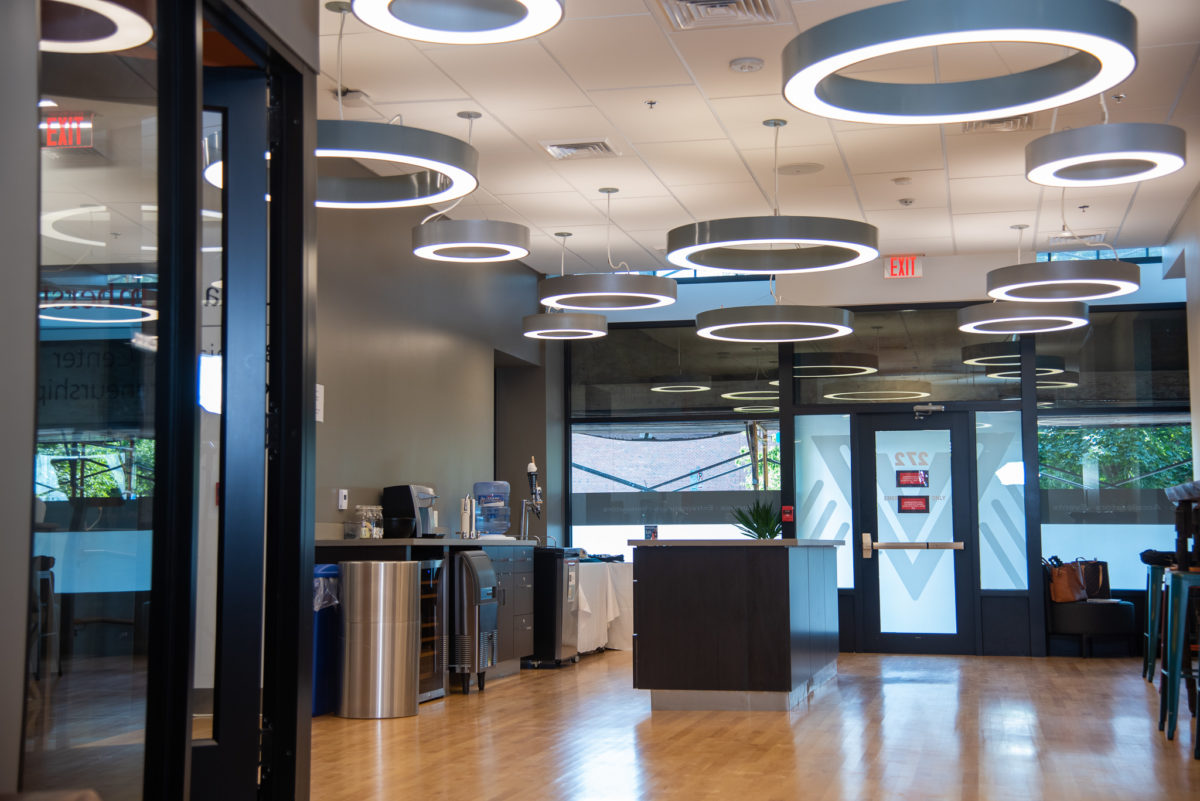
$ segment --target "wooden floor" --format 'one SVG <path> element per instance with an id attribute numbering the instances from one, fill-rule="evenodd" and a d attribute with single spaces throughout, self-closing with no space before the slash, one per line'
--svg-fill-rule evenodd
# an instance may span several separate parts
<path id="1" fill-rule="evenodd" d="M 993 799 L 1075 801 L 1200 799 L 1200 762 L 1191 759 L 1193 733 L 1184 707 L 1180 733 L 1172 743 L 1157 731 L 1157 692 L 1140 677 L 1140 660 L 929 657 L 842 654 L 837 682 L 820 691 L 807 707 L 791 712 L 651 712 L 647 693 L 631 689 L 631 654 L 610 651 L 561 670 L 530 671 L 488 684 L 485 694 L 458 695 L 423 704 L 417 717 L 379 721 L 350 721 L 326 715 L 313 721 L 312 801 L 367 801 L 389 799 L 472 801 L 628 801 L 635 799 L 727 799 L 751 801 L 902 799 Z"/>

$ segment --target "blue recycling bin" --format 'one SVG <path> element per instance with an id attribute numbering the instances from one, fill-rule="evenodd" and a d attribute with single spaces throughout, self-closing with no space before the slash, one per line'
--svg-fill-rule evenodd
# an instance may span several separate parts
<path id="1" fill-rule="evenodd" d="M 339 700 L 340 676 L 339 642 L 340 626 L 338 582 L 338 564 L 315 564 L 314 569 L 313 596 L 313 654 L 312 677 L 312 713 L 314 717 L 336 711 Z"/>

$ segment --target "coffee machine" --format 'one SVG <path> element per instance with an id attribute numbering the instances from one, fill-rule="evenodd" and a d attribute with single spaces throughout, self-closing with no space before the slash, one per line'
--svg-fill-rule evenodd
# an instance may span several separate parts
<path id="1" fill-rule="evenodd" d="M 384 488 L 382 495 L 382 513 L 384 521 L 384 538 L 429 537 L 435 536 L 431 512 L 434 502 L 438 496 L 432 487 L 416 485 L 398 485 Z"/>

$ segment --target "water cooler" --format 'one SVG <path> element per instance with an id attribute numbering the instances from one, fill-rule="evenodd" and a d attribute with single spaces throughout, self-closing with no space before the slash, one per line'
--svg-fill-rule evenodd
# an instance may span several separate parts
<path id="1" fill-rule="evenodd" d="M 471 676 L 475 673 L 478 690 L 484 691 L 485 672 L 496 663 L 498 651 L 498 603 L 497 580 L 489 558 L 483 551 L 471 550 L 456 554 L 454 629 L 447 666 L 449 672 L 459 676 L 464 694 L 469 693 Z"/>

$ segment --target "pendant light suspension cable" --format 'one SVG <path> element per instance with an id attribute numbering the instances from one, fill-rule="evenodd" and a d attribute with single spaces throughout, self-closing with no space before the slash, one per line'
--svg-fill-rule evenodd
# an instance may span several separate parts
<path id="1" fill-rule="evenodd" d="M 614 272 L 630 272 L 631 269 L 627 263 L 623 261 L 618 264 L 614 264 L 612 257 L 611 238 L 611 229 L 612 225 L 611 210 L 611 203 L 612 195 L 620 190 L 614 187 L 603 187 L 598 190 L 606 196 L 606 241 L 607 261 L 610 270 Z"/>
<path id="2" fill-rule="evenodd" d="M 345 21 L 349 10 L 348 8 L 341 8 L 339 12 L 340 19 L 337 42 L 336 61 L 336 69 L 337 73 L 336 80 L 336 86 L 338 105 L 339 119 L 344 121 L 343 97 L 344 93 L 343 88 L 343 42 Z"/>

